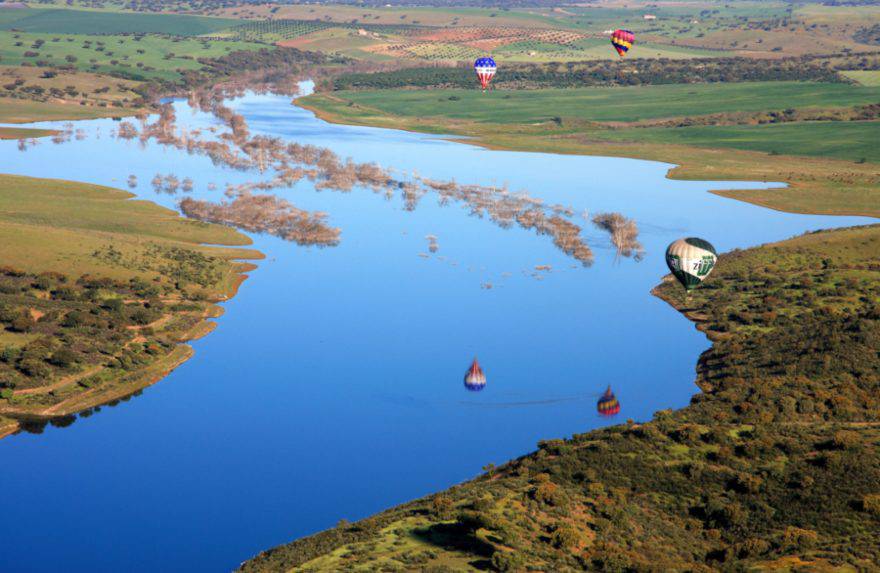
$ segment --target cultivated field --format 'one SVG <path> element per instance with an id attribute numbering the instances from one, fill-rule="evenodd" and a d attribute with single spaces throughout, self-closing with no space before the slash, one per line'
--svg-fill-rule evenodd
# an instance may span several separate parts
<path id="1" fill-rule="evenodd" d="M 0 24 L 6 29 L 14 28 L 18 31 L 72 34 L 123 34 L 148 33 L 179 36 L 195 36 L 212 33 L 238 24 L 237 20 L 196 16 L 164 14 L 144 14 L 87 10 L 47 9 L 26 9 L 0 9 Z"/>
<path id="2" fill-rule="evenodd" d="M 758 83 L 665 85 L 628 87 L 525 90 L 498 90 L 485 94 L 477 90 L 421 90 L 334 92 L 333 96 L 394 115 L 420 117 L 443 117 L 493 123 L 527 123 L 545 121 L 555 117 L 593 121 L 612 121 L 629 122 L 647 119 L 702 115 L 723 112 L 773 110 L 787 108 L 842 106 L 873 103 L 880 99 L 880 89 L 846 84 L 802 82 L 763 82 Z"/>

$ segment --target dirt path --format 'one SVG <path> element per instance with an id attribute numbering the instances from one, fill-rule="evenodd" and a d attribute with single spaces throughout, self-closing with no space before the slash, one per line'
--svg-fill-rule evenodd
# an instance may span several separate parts
<path id="1" fill-rule="evenodd" d="M 142 330 L 146 328 L 150 328 L 156 330 L 160 328 L 166 324 L 174 317 L 174 313 L 168 313 L 151 323 L 144 325 L 130 325 L 125 328 L 132 330 Z"/>
<path id="2" fill-rule="evenodd" d="M 62 378 L 51 385 L 14 391 L 13 395 L 18 396 L 47 394 L 59 388 L 75 383 L 92 375 L 103 369 L 102 365 L 97 365 L 88 369 Z"/>

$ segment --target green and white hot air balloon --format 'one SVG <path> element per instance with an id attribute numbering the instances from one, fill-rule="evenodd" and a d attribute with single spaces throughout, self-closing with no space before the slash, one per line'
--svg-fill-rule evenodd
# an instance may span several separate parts
<path id="1" fill-rule="evenodd" d="M 666 251 L 666 263 L 672 273 L 688 292 L 700 285 L 711 272 L 716 264 L 717 258 L 716 250 L 709 242 L 699 238 L 690 237 L 677 240 L 670 244 Z"/>

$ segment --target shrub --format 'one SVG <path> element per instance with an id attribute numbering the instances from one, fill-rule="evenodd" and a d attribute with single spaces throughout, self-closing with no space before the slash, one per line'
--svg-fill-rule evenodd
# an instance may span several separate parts
<path id="1" fill-rule="evenodd" d="M 573 549 L 578 547 L 582 541 L 582 535 L 577 529 L 571 526 L 565 525 L 556 529 L 551 536 L 551 543 L 555 548 L 562 549 Z"/>
<path id="2" fill-rule="evenodd" d="M 440 494 L 442 495 L 436 495 L 432 500 L 432 509 L 435 515 L 440 519 L 448 519 L 451 515 L 452 510 L 454 506 L 452 499 L 450 497 Z"/>
<path id="3" fill-rule="evenodd" d="M 51 364 L 61 367 L 68 367 L 74 364 L 77 360 L 77 354 L 68 348 L 64 347 L 57 350 L 53 353 L 49 360 Z"/>
<path id="4" fill-rule="evenodd" d="M 33 378 L 45 378 L 50 374 L 51 370 L 49 366 L 44 361 L 36 359 L 23 359 L 17 368 L 23 373 Z"/>
<path id="5" fill-rule="evenodd" d="M 876 517 L 880 518 L 880 494 L 868 494 L 863 497 L 862 502 L 862 506 L 864 510 Z"/>
<path id="6" fill-rule="evenodd" d="M 818 540 L 818 533 L 812 530 L 799 528 L 790 526 L 786 528 L 783 534 L 781 545 L 782 549 L 787 550 L 799 550 L 808 549 L 814 547 Z"/>
<path id="7" fill-rule="evenodd" d="M 520 570 L 524 561 L 517 553 L 510 551 L 503 551 L 497 550 L 492 554 L 491 563 L 492 567 L 497 571 L 503 572 L 516 571 Z"/>
<path id="8" fill-rule="evenodd" d="M 30 314 L 21 314 L 11 322 L 10 329 L 15 332 L 19 332 L 23 333 L 28 332 L 32 329 L 35 324 L 34 320 Z"/>

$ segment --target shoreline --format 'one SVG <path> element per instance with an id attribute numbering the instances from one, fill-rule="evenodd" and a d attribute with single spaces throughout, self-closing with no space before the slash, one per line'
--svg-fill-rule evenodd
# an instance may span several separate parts
<path id="1" fill-rule="evenodd" d="M 420 125 L 418 119 L 390 115 L 358 104 L 356 108 L 377 114 L 364 117 L 345 116 L 315 104 L 313 101 L 342 102 L 330 92 L 318 92 L 292 100 L 292 104 L 311 112 L 321 120 L 335 124 L 392 129 L 428 135 L 435 134 L 447 141 L 472 145 L 491 150 L 625 158 L 671 164 L 665 178 L 685 181 L 700 180 L 709 181 L 780 182 L 787 186 L 752 190 L 710 189 L 709 193 L 785 213 L 812 215 L 858 216 L 880 218 L 880 208 L 869 201 L 863 206 L 851 208 L 845 197 L 836 197 L 832 208 L 821 208 L 811 204 L 799 205 L 797 195 L 816 193 L 840 193 L 839 189 L 824 189 L 815 179 L 797 179 L 795 170 L 782 168 L 781 161 L 796 161 L 801 169 L 809 165 L 821 170 L 829 168 L 845 169 L 866 178 L 880 177 L 880 166 L 853 164 L 845 161 L 803 156 L 769 155 L 761 152 L 722 148 L 707 148 L 669 144 L 646 144 L 582 140 L 570 135 L 548 136 L 484 131 L 491 126 L 464 122 L 458 127 L 452 119 L 445 130 L 435 129 L 442 126 Z M 427 118 L 441 121 L 445 118 Z M 465 133 L 455 133 L 457 128 Z M 528 127 L 512 123 L 516 127 Z M 821 182 L 831 184 L 833 180 Z"/>
<path id="2" fill-rule="evenodd" d="M 11 423 L 0 427 L 0 439 L 23 432 L 22 423 L 29 421 L 46 422 L 80 414 L 85 411 L 127 398 L 162 381 L 176 369 L 196 355 L 195 350 L 189 343 L 202 339 L 212 333 L 219 326 L 215 319 L 222 316 L 224 309 L 218 303 L 230 301 L 237 293 L 240 286 L 249 276 L 241 272 L 227 298 L 215 301 L 200 321 L 185 333 L 178 341 L 174 349 L 159 360 L 127 374 L 122 379 L 123 387 L 112 388 L 93 394 L 88 391 L 38 411 L 23 412 L 4 408 L 0 409 L 0 416 L 10 419 Z M 257 265 L 251 265 L 251 270 L 255 269 Z"/>
<path id="3" fill-rule="evenodd" d="M 13 397 L 34 397 L 38 402 L 17 406 L 6 401 L 0 402 L 0 439 L 22 431 L 27 422 L 45 423 L 72 416 L 91 409 L 125 399 L 163 380 L 173 371 L 196 354 L 190 343 L 210 334 L 218 325 L 216 321 L 224 312 L 222 304 L 233 299 L 250 272 L 258 268 L 254 262 L 265 258 L 265 253 L 244 247 L 254 243 L 250 237 L 232 229 L 216 226 L 218 235 L 227 243 L 191 241 L 192 250 L 214 249 L 214 256 L 225 261 L 227 275 L 216 286 L 197 315 L 190 309 L 180 311 L 168 308 L 163 315 L 152 323 L 135 328 L 154 328 L 172 344 L 168 352 L 134 369 L 116 369 L 106 360 L 99 363 L 83 363 L 78 371 L 55 380 L 53 384 L 13 391 Z M 111 199 L 140 212 L 147 210 L 153 217 L 162 216 L 169 222 L 188 226 L 190 220 L 179 213 L 139 197 L 128 191 L 69 180 L 4 175 L 9 181 L 10 193 L 17 193 L 16 185 L 47 185 L 79 196 L 86 206 L 96 193 L 105 200 Z M 94 387 L 84 386 L 81 382 L 108 372 L 114 374 Z M 42 397 L 57 396 L 62 395 L 60 402 L 39 404 Z M 139 334 L 123 347 L 123 353 L 130 345 L 148 340 Z M 164 303 L 170 305 L 179 300 L 173 293 Z M 81 391 L 65 396 L 66 391 L 81 385 Z M 215 236 L 206 231 L 203 237 Z"/>

